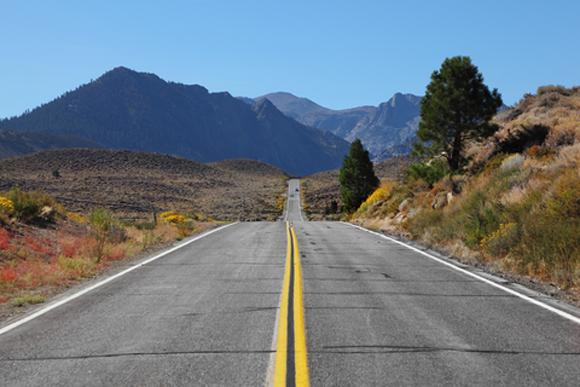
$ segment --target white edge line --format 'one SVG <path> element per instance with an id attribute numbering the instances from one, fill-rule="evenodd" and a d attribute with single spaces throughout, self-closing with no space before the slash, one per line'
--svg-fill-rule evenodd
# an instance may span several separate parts
<path id="1" fill-rule="evenodd" d="M 556 314 L 577 324 L 580 324 L 580 318 L 525 295 L 471 272 L 446 261 L 398 240 L 377 232 L 372 231 L 360 226 L 347 222 L 340 222 L 383 238 L 412 250 L 420 254 L 447 266 L 462 273 L 477 279 L 503 291 L 513 295 L 533 304 Z"/>
<path id="2" fill-rule="evenodd" d="M 235 222 L 221 226 L 212 230 L 206 232 L 191 239 L 143 261 L 103 280 L 81 290 L 69 296 L 50 304 L 43 308 L 0 329 L 0 336 L 24 324 L 45 314 L 50 311 L 59 307 L 96 289 L 132 271 L 154 261 L 196 241 L 240 222 Z"/>
<path id="3" fill-rule="evenodd" d="M 300 219 L 303 223 L 304 222 L 303 211 L 301 199 L 302 191 L 302 183 L 301 179 L 298 179 L 298 184 L 299 192 L 298 199 L 299 209 Z"/>

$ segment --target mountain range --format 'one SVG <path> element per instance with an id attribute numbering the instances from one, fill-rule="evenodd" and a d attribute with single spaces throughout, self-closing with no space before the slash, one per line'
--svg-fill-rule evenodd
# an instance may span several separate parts
<path id="1" fill-rule="evenodd" d="M 97 79 L 17 117 L 0 121 L 0 130 L 9 130 L 13 133 L 42 133 L 54 136 L 72 136 L 104 148 L 135 150 L 171 154 L 203 162 L 208 162 L 229 159 L 253 159 L 276 165 L 292 175 L 304 175 L 319 171 L 337 168 L 348 150 L 348 142 L 329 131 L 315 129 L 297 121 L 279 111 L 270 99 L 262 99 L 251 106 L 226 92 L 212 93 L 202 86 L 168 82 L 153 74 L 134 71 L 124 67 L 118 67 L 106 73 Z"/>
<path id="2" fill-rule="evenodd" d="M 356 138 L 360 139 L 375 159 L 380 160 L 395 156 L 408 154 L 414 141 L 420 118 L 420 107 L 421 97 L 411 94 L 396 93 L 388 101 L 375 106 L 363 106 L 340 110 L 335 110 L 324 107 L 306 98 L 299 97 L 286 92 L 278 92 L 261 96 L 253 99 L 243 98 L 244 102 L 253 103 L 266 99 L 272 102 L 280 111 L 305 125 L 317 128 L 334 134 L 350 142 Z"/>

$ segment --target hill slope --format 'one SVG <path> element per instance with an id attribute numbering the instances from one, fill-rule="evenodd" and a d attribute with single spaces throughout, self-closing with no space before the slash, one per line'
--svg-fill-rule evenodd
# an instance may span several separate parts
<path id="1" fill-rule="evenodd" d="M 140 152 L 85 149 L 72 149 L 40 152 L 36 154 L 3 160 L 0 164 L 0 191 L 5 191 L 17 185 L 24 190 L 41 190 L 50 194 L 72 211 L 84 211 L 96 207 L 107 207 L 131 217 L 151 216 L 154 211 L 177 210 L 185 212 L 201 213 L 223 220 L 276 219 L 281 212 L 276 199 L 285 191 L 285 175 L 281 170 L 267 164 L 250 160 L 234 160 L 219 162 L 208 165 L 176 157 Z M 55 170 L 59 170 L 60 178 L 52 176 Z"/>
<path id="2" fill-rule="evenodd" d="M 464 175 L 453 176 L 453 184 L 447 175 L 431 186 L 420 179 L 410 178 L 404 182 L 388 184 L 359 209 L 354 218 L 365 225 L 396 233 L 401 233 L 463 259 L 485 265 L 489 270 L 511 273 L 517 279 L 536 286 L 539 281 L 547 285 L 543 289 L 551 293 L 560 293 L 559 287 L 567 291 L 562 296 L 580 300 L 580 135 L 580 87 L 547 86 L 539 88 L 536 95 L 527 94 L 514 108 L 496 115 L 495 120 L 500 129 L 494 135 L 479 143 L 469 144 L 473 161 Z"/>
<path id="3" fill-rule="evenodd" d="M 277 92 L 262 96 L 255 99 L 257 101 L 268 99 L 280 110 L 287 115 L 306 125 L 318 128 L 332 133 L 348 141 L 352 141 L 356 138 L 361 139 L 366 147 L 376 159 L 384 159 L 395 156 L 408 154 L 418 126 L 420 111 L 420 97 L 410 94 L 397 93 L 385 103 L 381 103 L 378 107 L 370 106 L 364 106 L 341 110 L 332 110 L 319 105 L 309 99 L 295 96 L 289 93 Z"/>
<path id="4" fill-rule="evenodd" d="M 106 73 L 98 79 L 18 117 L 0 121 L 0 127 L 21 131 L 43 131 L 55 134 L 80 136 L 108 148 L 138 150 L 166 153 L 204 162 L 236 158 L 248 158 L 271 163 L 293 174 L 300 175 L 337 167 L 349 147 L 346 142 L 335 136 L 323 136 L 283 115 L 264 114 L 227 93 L 210 93 L 202 86 L 166 82 L 153 74 L 141 73 L 120 67 Z M 306 148 L 309 152 L 296 152 L 296 148 Z M 276 125 L 268 121 L 272 117 L 276 119 Z M 275 110 L 274 106 L 268 106 L 267 110 Z"/>

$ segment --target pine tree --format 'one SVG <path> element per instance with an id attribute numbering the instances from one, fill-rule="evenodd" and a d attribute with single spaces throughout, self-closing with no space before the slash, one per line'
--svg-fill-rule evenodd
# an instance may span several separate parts
<path id="1" fill-rule="evenodd" d="M 339 174 L 340 190 L 343 210 L 347 212 L 354 212 L 360 205 L 379 185 L 379 180 L 375 175 L 372 162 L 370 160 L 368 151 L 365 150 L 360 140 L 356 139 L 351 145 L 349 153 L 344 159 L 342 167 Z"/>
<path id="2" fill-rule="evenodd" d="M 466 140 L 483 138 L 493 134 L 497 127 L 489 122 L 502 104 L 501 96 L 495 88 L 492 92 L 484 83 L 482 75 L 469 57 L 459 56 L 445 59 L 439 71 L 434 71 L 421 104 L 421 119 L 417 134 L 418 140 L 414 148 L 414 154 L 422 156 L 430 156 L 443 153 L 447 159 L 450 170 L 455 172 L 461 169 L 467 161 L 464 155 L 464 148 Z"/>

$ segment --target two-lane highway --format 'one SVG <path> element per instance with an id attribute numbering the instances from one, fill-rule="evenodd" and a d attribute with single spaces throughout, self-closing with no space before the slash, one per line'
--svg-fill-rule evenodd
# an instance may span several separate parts
<path id="1" fill-rule="evenodd" d="M 309 222 L 294 225 L 301 248 L 311 385 L 523 385 L 562 385 L 580 386 L 580 325 L 388 240 L 341 223 Z"/>
<path id="2" fill-rule="evenodd" d="M 0 386 L 93 385 L 261 385 L 265 383 L 325 386 L 405 385 L 580 385 L 580 327 L 575 309 L 557 314 L 547 306 L 538 305 L 469 273 L 392 241 L 341 222 L 303 222 L 298 180 L 290 180 L 284 222 L 236 223 L 134 270 L 67 303 L 0 335 Z"/>
<path id="3" fill-rule="evenodd" d="M 94 385 L 109 386 L 130 385 L 135 386 L 158 385 L 263 385 L 273 353 L 272 343 L 285 264 L 287 240 L 284 222 L 236 224 L 197 241 L 158 260 L 154 261 L 0 336 L 0 386 L 45 386 Z"/>

